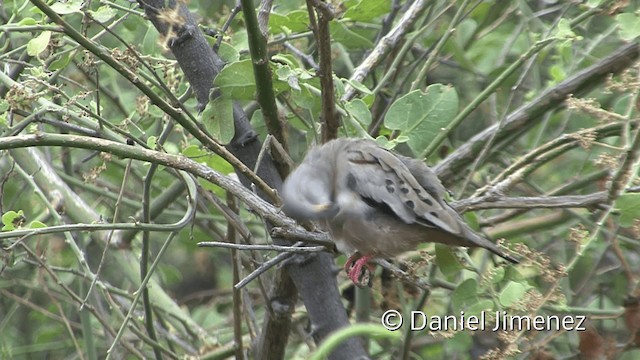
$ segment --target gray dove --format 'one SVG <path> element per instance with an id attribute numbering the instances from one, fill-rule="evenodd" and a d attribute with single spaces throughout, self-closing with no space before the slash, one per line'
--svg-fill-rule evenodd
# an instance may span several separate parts
<path id="1" fill-rule="evenodd" d="M 519 262 L 507 255 L 496 245 L 473 231 L 444 199 L 446 190 L 433 171 L 421 161 L 392 153 L 371 140 L 340 138 L 311 149 L 301 164 L 287 178 L 282 187 L 283 210 L 286 214 L 299 220 L 319 220 L 326 223 L 338 250 L 350 256 L 345 265 L 348 276 L 357 285 L 362 287 L 370 284 L 375 266 L 367 262 L 375 257 L 393 257 L 403 252 L 414 249 L 422 242 L 433 242 L 466 247 L 482 247 L 513 263 Z"/>

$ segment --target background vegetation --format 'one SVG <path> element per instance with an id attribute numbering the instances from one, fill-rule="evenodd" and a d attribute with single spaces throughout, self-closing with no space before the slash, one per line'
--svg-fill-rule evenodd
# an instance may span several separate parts
<path id="1" fill-rule="evenodd" d="M 288 358 L 436 358 L 637 358 L 640 353 L 640 273 L 639 88 L 640 3 L 634 0 L 544 1 L 417 0 L 279 1 L 216 1 L 165 2 L 3 0 L 0 6 L 0 197 L 0 358 L 7 359 L 189 358 Z M 338 136 L 374 137 L 382 144 L 424 160 L 434 167 L 470 223 L 523 259 L 520 265 L 508 265 L 482 252 L 427 245 L 384 266 L 371 289 L 356 290 L 338 269 L 345 256 L 334 257 L 326 234 L 299 226 L 278 211 L 277 189 L 291 167 L 287 154 L 297 163 L 310 145 Z M 380 315 L 389 308 L 405 313 L 418 309 L 437 316 L 506 311 L 511 315 L 587 315 L 588 331 L 409 331 L 407 324 L 394 333 L 380 328 Z"/>

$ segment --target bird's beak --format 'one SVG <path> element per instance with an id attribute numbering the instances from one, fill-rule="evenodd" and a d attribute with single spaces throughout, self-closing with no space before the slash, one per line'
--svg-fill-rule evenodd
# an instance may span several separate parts
<path id="1" fill-rule="evenodd" d="M 338 206 L 335 203 L 329 202 L 328 203 L 312 205 L 312 212 L 316 214 L 315 217 L 318 219 L 325 219 L 330 218 L 336 215 L 339 210 Z"/>

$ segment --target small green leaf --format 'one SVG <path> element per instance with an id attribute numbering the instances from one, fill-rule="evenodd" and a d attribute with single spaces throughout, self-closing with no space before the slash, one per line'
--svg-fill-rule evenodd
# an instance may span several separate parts
<path id="1" fill-rule="evenodd" d="M 409 138 L 408 144 L 414 152 L 421 153 L 455 116 L 458 110 L 458 97 L 454 88 L 440 84 L 434 84 L 427 87 L 426 92 L 415 90 L 397 99 L 391 106 L 385 117 L 384 122 L 387 128 L 400 131 Z"/>
<path id="2" fill-rule="evenodd" d="M 150 149 L 154 149 L 155 150 L 157 146 L 157 137 L 155 136 L 150 136 L 147 140 L 146 144 Z"/>
<path id="3" fill-rule="evenodd" d="M 345 81 L 355 89 L 362 93 L 366 95 L 370 95 L 374 93 L 373 92 L 363 84 L 357 80 L 343 79 Z"/>
<path id="4" fill-rule="evenodd" d="M 210 133 L 220 142 L 223 144 L 229 143 L 232 139 L 234 135 L 233 101 L 223 97 L 219 97 L 209 102 L 203 111 L 200 116 L 202 122 Z"/>
<path id="5" fill-rule="evenodd" d="M 229 174 L 234 171 L 233 167 L 225 160 L 221 157 L 206 151 L 195 145 L 191 145 L 182 150 L 182 155 L 183 155 L 197 162 L 205 164 L 209 167 L 223 174 Z M 224 197 L 225 193 L 223 189 L 203 179 L 199 179 L 199 182 L 205 189 L 210 190 L 220 197 Z"/>
<path id="6" fill-rule="evenodd" d="M 218 86 L 223 95 L 229 99 L 238 99 L 251 100 L 255 99 L 256 87 L 251 60 L 244 60 L 232 63 L 223 68 L 221 72 L 216 77 L 214 81 L 214 85 Z"/>
<path id="7" fill-rule="evenodd" d="M 18 212 L 12 211 L 8 211 L 2 215 L 2 222 L 3 226 L 2 231 L 11 231 L 17 228 L 21 227 L 25 220 L 23 211 L 19 210 Z"/>
<path id="8" fill-rule="evenodd" d="M 272 12 L 269 17 L 269 21 L 270 33 L 274 34 L 281 33 L 289 34 L 295 32 L 300 32 L 307 31 L 309 22 L 308 16 L 308 12 L 303 10 L 294 10 L 285 15 Z"/>
<path id="9" fill-rule="evenodd" d="M 375 140 L 378 145 L 387 149 L 391 150 L 397 144 L 393 144 L 386 136 L 379 135 Z"/>
<path id="10" fill-rule="evenodd" d="M 570 23 L 567 19 L 563 18 L 558 22 L 558 24 L 555 32 L 555 36 L 562 39 L 574 39 L 576 38 L 576 34 L 572 31 Z"/>
<path id="11" fill-rule="evenodd" d="M 44 51 L 47 47 L 49 43 L 51 36 L 51 31 L 43 31 L 41 34 L 30 40 L 27 44 L 27 51 L 28 55 L 33 56 L 37 56 Z"/>
<path id="12" fill-rule="evenodd" d="M 275 64 L 276 69 L 274 73 L 275 73 L 277 80 L 279 80 L 287 83 L 291 89 L 298 91 L 302 91 L 301 90 L 298 79 L 296 76 L 296 72 L 292 70 L 292 69 L 289 65 Z"/>
<path id="13" fill-rule="evenodd" d="M 499 296 L 499 300 L 502 305 L 506 307 L 510 307 L 513 304 L 522 299 L 528 289 L 523 284 L 516 282 L 510 281 L 501 292 Z"/>
<path id="14" fill-rule="evenodd" d="M 624 194 L 619 197 L 618 198 L 615 203 L 615 207 L 620 214 L 620 224 L 624 227 L 628 227 L 633 226 L 635 221 L 640 218 L 640 194 L 636 193 L 630 193 L 628 194 Z"/>
<path id="15" fill-rule="evenodd" d="M 435 244 L 436 256 L 436 261 L 441 272 L 448 278 L 458 273 L 463 267 L 458 260 L 456 256 L 452 252 L 450 247 L 442 244 Z"/>
<path id="16" fill-rule="evenodd" d="M 148 27 L 142 41 L 142 49 L 143 53 L 148 54 L 154 54 L 158 53 L 159 49 L 158 45 L 159 35 L 156 29 L 152 27 Z"/>
<path id="17" fill-rule="evenodd" d="M 8 101 L 4 99 L 0 99 L 0 115 L 8 110 L 9 110 L 10 106 Z"/>
<path id="18" fill-rule="evenodd" d="M 478 218 L 475 212 L 468 212 L 463 215 L 466 223 L 473 229 L 477 229 L 480 227 Z"/>
<path id="19" fill-rule="evenodd" d="M 21 26 L 32 26 L 37 24 L 36 20 L 30 17 L 28 17 L 23 19 L 16 25 Z"/>
<path id="20" fill-rule="evenodd" d="M 484 312 L 490 312 L 494 309 L 495 305 L 493 301 L 488 299 L 483 299 L 485 300 L 480 300 L 475 303 L 470 304 L 464 311 L 466 316 L 480 316 Z"/>
<path id="21" fill-rule="evenodd" d="M 493 269 L 492 273 L 491 282 L 494 284 L 496 284 L 500 282 L 504 279 L 505 275 L 505 270 L 503 267 L 499 267 L 494 269 Z"/>
<path id="22" fill-rule="evenodd" d="M 554 65 L 550 67 L 549 73 L 554 81 L 557 83 L 560 82 L 566 78 L 566 74 L 562 67 L 558 65 Z"/>
<path id="23" fill-rule="evenodd" d="M 223 41 L 218 49 L 218 54 L 222 60 L 226 63 L 232 63 L 238 61 L 240 56 L 238 51 L 231 45 L 230 44 Z"/>
<path id="24" fill-rule="evenodd" d="M 466 280 L 459 284 L 453 292 L 451 296 L 452 304 L 454 311 L 459 311 L 463 310 L 469 306 L 474 305 L 477 301 L 477 284 L 476 280 L 471 278 Z"/>
<path id="25" fill-rule="evenodd" d="M 32 229 L 45 228 L 47 227 L 47 225 L 39 221 L 35 220 L 28 225 L 28 228 Z"/>
<path id="26" fill-rule="evenodd" d="M 53 71 L 59 70 L 65 68 L 69 63 L 71 59 L 71 55 L 70 53 L 66 53 L 61 55 L 55 60 L 50 63 L 48 67 L 48 70 Z"/>
<path id="27" fill-rule="evenodd" d="M 372 118 L 370 111 L 366 104 L 360 99 L 355 99 L 345 104 L 345 110 L 347 111 L 348 115 L 352 117 L 359 123 L 364 127 L 365 127 L 371 124 Z"/>
<path id="28" fill-rule="evenodd" d="M 109 6 L 101 6 L 95 11 L 89 10 L 89 12 L 94 19 L 101 23 L 105 23 L 108 21 L 117 14 L 116 10 L 112 8 Z"/>
<path id="29" fill-rule="evenodd" d="M 330 29 L 332 39 L 342 44 L 346 47 L 350 49 L 369 49 L 373 47 L 373 43 L 368 39 L 362 36 L 351 30 L 342 22 L 332 21 Z"/>
<path id="30" fill-rule="evenodd" d="M 621 38 L 627 41 L 631 41 L 640 36 L 640 18 L 637 14 L 629 13 L 623 13 L 616 16 L 616 21 L 619 27 L 619 34 Z"/>
<path id="31" fill-rule="evenodd" d="M 353 5 L 344 4 L 347 10 L 342 17 L 353 21 L 369 22 L 389 12 L 391 6 L 391 2 L 387 0 L 361 0 Z"/>
<path id="32" fill-rule="evenodd" d="M 77 12 L 81 12 L 82 5 L 84 0 L 70 0 L 63 2 L 57 2 L 51 5 L 51 9 L 58 14 L 63 15 L 69 14 Z"/>

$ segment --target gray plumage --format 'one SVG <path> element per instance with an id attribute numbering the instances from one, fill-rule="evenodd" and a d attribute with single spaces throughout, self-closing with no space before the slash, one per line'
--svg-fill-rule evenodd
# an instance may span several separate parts
<path id="1" fill-rule="evenodd" d="M 397 155 L 379 146 L 372 140 L 340 138 L 311 149 L 299 167 L 289 175 L 283 186 L 282 195 L 285 213 L 297 219 L 326 221 L 337 248 L 343 253 L 351 254 L 357 251 L 361 254 L 384 257 L 392 257 L 406 251 L 414 249 L 422 242 L 435 242 L 451 245 L 469 247 L 482 247 L 512 262 L 518 261 L 507 255 L 493 243 L 473 231 L 444 199 L 446 190 L 432 170 L 419 160 Z"/>

